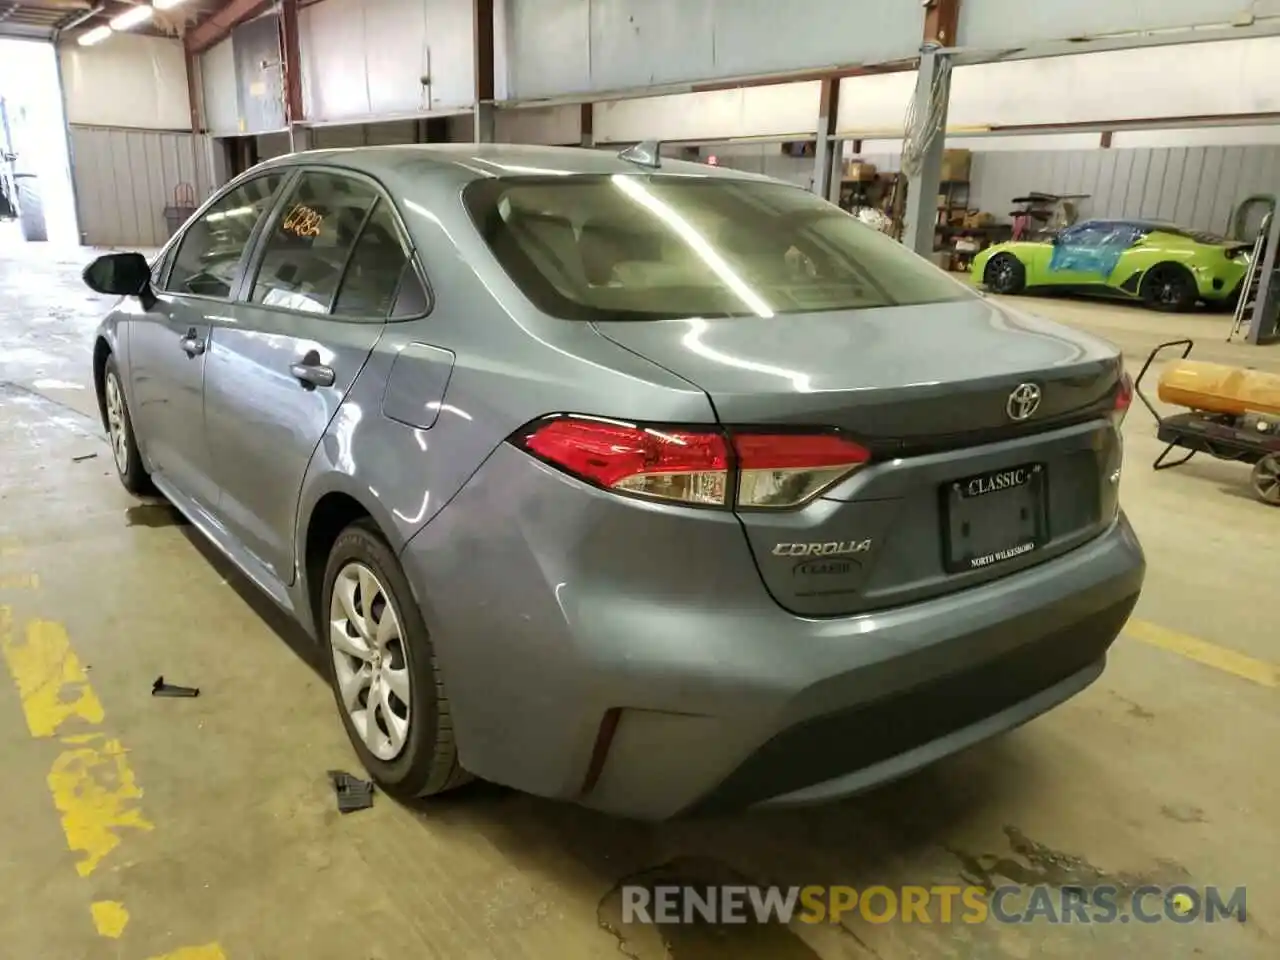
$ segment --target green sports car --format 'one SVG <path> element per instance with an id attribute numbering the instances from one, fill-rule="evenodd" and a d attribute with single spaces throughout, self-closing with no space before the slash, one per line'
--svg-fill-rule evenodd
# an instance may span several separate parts
<path id="1" fill-rule="evenodd" d="M 1024 291 L 1094 293 L 1141 301 L 1148 307 L 1166 311 L 1189 311 L 1198 301 L 1226 306 L 1234 303 L 1248 268 L 1252 245 L 1163 223 L 1139 220 L 1089 220 L 1070 226 L 1044 242 L 1014 241 L 991 246 L 975 257 L 972 267 L 973 279 L 997 294 L 1016 294 Z"/>

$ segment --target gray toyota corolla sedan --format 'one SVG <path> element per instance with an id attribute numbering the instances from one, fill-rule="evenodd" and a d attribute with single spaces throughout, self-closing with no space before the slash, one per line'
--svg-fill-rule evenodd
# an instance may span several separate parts
<path id="1" fill-rule="evenodd" d="M 628 153 L 514 146 L 436 145 L 308 152 L 260 164 L 214 195 L 150 264 L 137 254 L 104 255 L 84 271 L 90 288 L 123 297 L 98 330 L 92 372 L 121 480 L 131 492 L 161 492 L 322 646 L 342 720 L 360 758 L 383 789 L 403 797 L 440 793 L 472 776 L 626 815 L 655 819 L 692 811 L 819 802 L 850 795 L 1030 720 L 1096 680 L 1143 584 L 1144 554 L 1119 506 L 1120 429 L 1132 392 L 1115 348 L 989 301 L 802 188 L 743 173 Z"/>

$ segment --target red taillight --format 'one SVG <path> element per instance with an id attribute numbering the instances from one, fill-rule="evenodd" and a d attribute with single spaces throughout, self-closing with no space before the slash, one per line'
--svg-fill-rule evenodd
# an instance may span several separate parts
<path id="1" fill-rule="evenodd" d="M 786 507 L 798 505 L 817 495 L 870 459 L 870 452 L 863 447 L 836 434 L 774 434 L 734 433 L 732 438 L 738 465 L 737 504 L 741 507 Z"/>
<path id="2" fill-rule="evenodd" d="M 638 495 L 693 504 L 724 505 L 726 497 L 729 456 L 725 438 L 719 433 L 648 427 L 602 419 L 565 416 L 544 421 L 521 439 L 523 447 L 550 463 L 595 485 Z"/>
<path id="3" fill-rule="evenodd" d="M 1123 421 L 1132 403 L 1134 387 L 1132 379 L 1126 371 L 1122 371 L 1115 395 L 1112 417 L 1118 428 Z"/>
<path id="4" fill-rule="evenodd" d="M 596 486 L 649 498 L 692 505 L 775 509 L 796 506 L 810 500 L 869 460 L 869 451 L 857 444 L 833 433 L 797 433 L 779 434 L 733 430 L 728 438 L 720 431 L 646 425 L 582 416 L 558 416 L 535 423 L 514 438 L 517 444 L 545 461 Z"/>

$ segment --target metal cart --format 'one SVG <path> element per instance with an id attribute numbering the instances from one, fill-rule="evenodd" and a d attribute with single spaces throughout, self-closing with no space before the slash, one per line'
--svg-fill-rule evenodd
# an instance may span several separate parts
<path id="1" fill-rule="evenodd" d="M 1252 464 L 1251 486 L 1256 497 L 1269 505 L 1280 506 L 1280 416 L 1250 413 L 1238 416 L 1192 409 L 1169 416 L 1162 416 L 1140 387 L 1156 356 L 1167 349 L 1182 348 L 1180 359 L 1187 359 L 1195 344 L 1190 338 L 1162 343 L 1152 350 L 1135 381 L 1135 393 L 1158 423 L 1158 439 L 1167 445 L 1153 463 L 1155 471 L 1185 464 L 1198 453 L 1204 453 L 1217 459 Z M 1185 451 L 1181 457 L 1168 459 L 1175 449 Z"/>

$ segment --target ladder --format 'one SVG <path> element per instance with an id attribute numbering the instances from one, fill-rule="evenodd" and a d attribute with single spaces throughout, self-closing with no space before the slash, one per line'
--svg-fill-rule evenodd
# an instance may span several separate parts
<path id="1" fill-rule="evenodd" d="M 1253 317 L 1254 311 L 1264 296 L 1263 273 L 1267 242 L 1273 214 L 1268 212 L 1263 219 L 1252 251 L 1248 270 L 1242 282 L 1241 289 L 1234 311 L 1233 324 L 1226 341 L 1231 342 L 1244 329 L 1248 329 Z"/>

